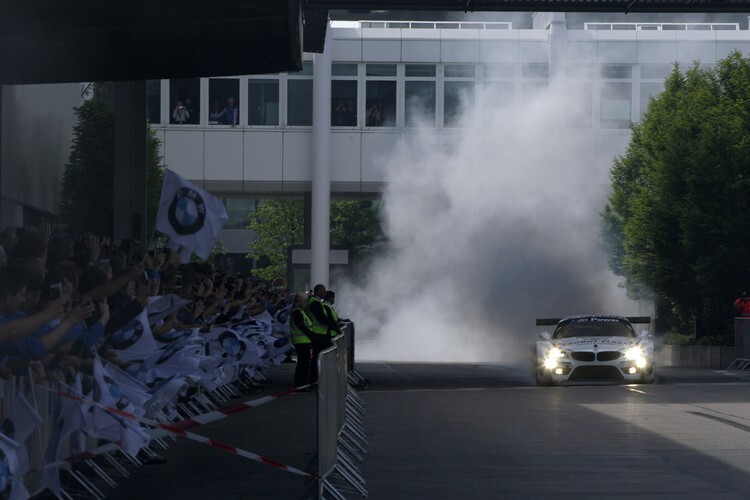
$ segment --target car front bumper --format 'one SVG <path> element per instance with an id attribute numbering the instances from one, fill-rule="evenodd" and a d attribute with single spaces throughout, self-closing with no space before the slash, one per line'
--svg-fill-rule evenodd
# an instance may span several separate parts
<path id="1" fill-rule="evenodd" d="M 645 374 L 651 373 L 653 369 L 653 361 L 648 359 L 645 367 L 639 368 L 634 361 L 621 359 L 606 362 L 600 361 L 578 361 L 571 359 L 562 359 L 557 361 L 556 367 L 545 367 L 544 360 L 540 360 L 538 369 L 545 371 L 551 381 L 555 383 L 564 383 L 602 381 L 615 381 L 636 382 L 641 380 Z"/>

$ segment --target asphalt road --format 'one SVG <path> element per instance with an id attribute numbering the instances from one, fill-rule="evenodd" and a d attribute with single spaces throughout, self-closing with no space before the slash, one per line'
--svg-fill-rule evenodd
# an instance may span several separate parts
<path id="1" fill-rule="evenodd" d="M 750 493 L 750 379 L 720 371 L 661 368 L 655 385 L 598 385 L 542 388 L 534 386 L 529 370 L 507 365 L 358 363 L 357 368 L 373 385 L 359 394 L 366 405 L 365 427 L 370 449 L 361 467 L 371 499 L 624 498 L 695 499 L 747 498 Z M 115 490 L 106 489 L 107 498 L 148 499 L 299 499 L 309 484 L 304 477 L 182 439 L 163 452 L 169 463 L 134 468 Z M 310 464 L 315 444 L 313 421 L 315 395 L 303 394 L 287 397 L 194 430 L 198 434 L 209 436 L 300 469 Z M 270 373 L 273 380 L 266 393 L 287 387 L 294 365 L 283 365 Z"/>

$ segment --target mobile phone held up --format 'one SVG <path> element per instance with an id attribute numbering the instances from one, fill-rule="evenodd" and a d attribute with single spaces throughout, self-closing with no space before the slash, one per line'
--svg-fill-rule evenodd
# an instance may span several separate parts
<path id="1" fill-rule="evenodd" d="M 62 287 L 61 283 L 55 283 L 50 285 L 49 290 L 49 295 L 51 300 L 55 300 L 61 297 L 62 295 Z"/>

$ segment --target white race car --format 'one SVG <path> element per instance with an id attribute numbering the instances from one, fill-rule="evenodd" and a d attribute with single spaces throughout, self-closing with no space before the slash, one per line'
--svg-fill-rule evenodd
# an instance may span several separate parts
<path id="1" fill-rule="evenodd" d="M 585 382 L 608 380 L 642 383 L 654 383 L 654 343 L 647 329 L 636 334 L 632 324 L 651 324 L 651 317 L 625 317 L 605 315 L 584 315 L 550 319 L 536 319 L 537 327 L 556 325 L 552 334 L 547 331 L 541 332 L 536 343 L 536 384 L 546 386 L 554 383 Z"/>

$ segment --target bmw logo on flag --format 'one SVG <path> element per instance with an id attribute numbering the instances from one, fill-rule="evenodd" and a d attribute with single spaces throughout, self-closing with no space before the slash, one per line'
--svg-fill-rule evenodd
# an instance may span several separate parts
<path id="1" fill-rule="evenodd" d="M 131 362 L 125 369 L 126 373 L 137 380 L 141 381 L 145 380 L 145 376 L 149 370 L 149 367 L 141 361 Z"/>
<path id="2" fill-rule="evenodd" d="M 144 327 L 140 322 L 136 321 L 126 325 L 112 336 L 110 340 L 110 344 L 114 350 L 125 350 L 136 344 L 143 334 Z"/>
<path id="3" fill-rule="evenodd" d="M 246 348 L 245 343 L 238 339 L 236 335 L 230 331 L 224 331 L 217 339 L 224 349 L 227 355 L 239 361 L 244 355 Z"/>
<path id="4" fill-rule="evenodd" d="M 188 235 L 196 233 L 201 230 L 204 224 L 206 215 L 206 208 L 205 203 L 200 194 L 196 190 L 184 187 L 177 190 L 168 211 L 168 220 L 171 226 L 178 235 Z"/>

